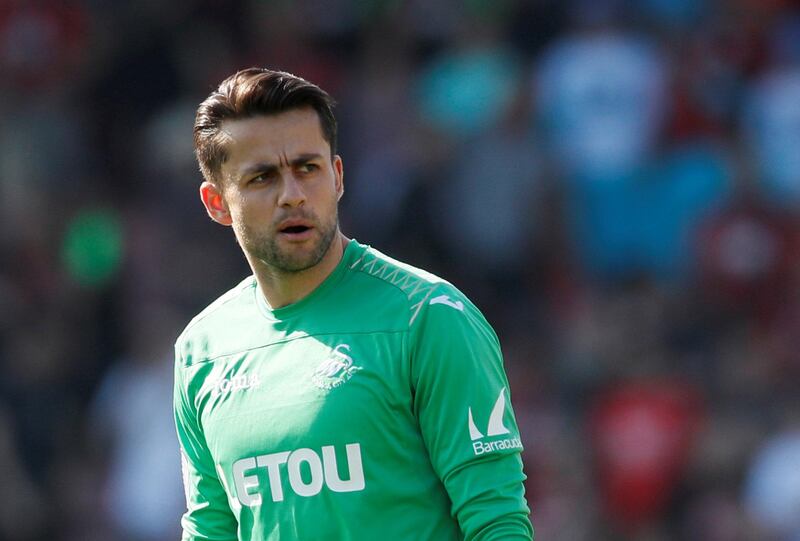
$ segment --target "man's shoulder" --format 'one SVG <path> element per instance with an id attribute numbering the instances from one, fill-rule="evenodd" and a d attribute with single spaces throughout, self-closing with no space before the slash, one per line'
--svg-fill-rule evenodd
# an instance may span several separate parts
<path id="1" fill-rule="evenodd" d="M 425 270 L 394 258 L 371 246 L 361 245 L 362 249 L 358 257 L 349 267 L 353 270 L 365 273 L 394 285 L 400 280 L 407 277 L 417 279 L 429 283 L 441 283 L 446 281 L 440 277 Z"/>
<path id="2" fill-rule="evenodd" d="M 470 304 L 467 298 L 451 283 L 433 273 L 391 257 L 372 247 L 366 247 L 354 263 L 350 264 L 350 269 L 360 276 L 360 289 L 365 292 L 370 292 L 372 298 L 392 299 L 396 309 L 402 304 L 408 311 L 408 324 L 410 328 L 431 304 L 446 304 L 463 309 L 465 305 Z"/>
<path id="3" fill-rule="evenodd" d="M 195 336 L 206 334 L 215 330 L 219 332 L 230 326 L 234 314 L 240 313 L 246 305 L 254 305 L 254 297 L 253 292 L 256 284 L 254 276 L 250 275 L 234 287 L 222 294 L 194 317 L 189 322 L 178 337 L 176 341 L 178 345 L 183 344 L 190 340 Z"/>

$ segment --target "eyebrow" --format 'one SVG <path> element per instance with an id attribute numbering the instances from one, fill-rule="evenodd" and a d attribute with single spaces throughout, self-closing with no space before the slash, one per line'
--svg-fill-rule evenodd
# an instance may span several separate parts
<path id="1" fill-rule="evenodd" d="M 240 178 L 243 178 L 252 174 L 259 173 L 269 173 L 278 170 L 278 166 L 274 163 L 270 162 L 258 162 L 244 168 L 241 172 Z M 318 153 L 303 153 L 291 160 L 289 164 L 293 167 L 304 164 L 310 161 L 322 158 L 322 155 Z"/>

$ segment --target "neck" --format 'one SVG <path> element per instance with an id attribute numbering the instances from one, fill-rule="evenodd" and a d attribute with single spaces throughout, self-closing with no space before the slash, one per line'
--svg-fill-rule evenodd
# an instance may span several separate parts
<path id="1" fill-rule="evenodd" d="M 273 308 L 280 308 L 299 301 L 316 289 L 333 271 L 341 260 L 345 247 L 349 240 L 343 234 L 339 233 L 319 263 L 305 270 L 297 272 L 289 272 L 279 271 L 260 262 L 256 263 L 250 262 L 260 290 L 269 305 Z"/>

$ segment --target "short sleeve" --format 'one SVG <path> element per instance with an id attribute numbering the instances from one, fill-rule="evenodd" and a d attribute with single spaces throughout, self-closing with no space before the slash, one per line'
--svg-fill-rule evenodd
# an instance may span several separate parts
<path id="1" fill-rule="evenodd" d="M 181 521 L 183 530 L 182 541 L 236 541 L 238 524 L 231 510 L 227 495 L 219 479 L 213 460 L 206 444 L 188 388 L 186 372 L 192 368 L 184 366 L 178 348 L 176 348 L 175 382 L 174 395 L 174 411 L 178 437 L 181 449 L 184 486 L 187 504 L 187 510 Z"/>
<path id="2" fill-rule="evenodd" d="M 456 288 L 443 288 L 429 298 L 409 331 L 414 408 L 434 469 L 442 481 L 452 501 L 452 512 L 467 540 L 512 539 L 532 539 L 533 532 L 524 495 L 521 440 L 511 404 L 510 392 L 497 336 L 479 311 Z"/>

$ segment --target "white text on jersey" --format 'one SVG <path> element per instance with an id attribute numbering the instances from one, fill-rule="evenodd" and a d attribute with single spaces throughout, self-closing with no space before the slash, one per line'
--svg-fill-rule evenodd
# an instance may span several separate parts
<path id="1" fill-rule="evenodd" d="M 226 378 L 221 379 L 215 383 L 211 393 L 215 396 L 217 396 L 228 393 L 252 388 L 259 387 L 261 383 L 260 379 L 257 374 L 247 375 L 249 374 L 239 374 Z"/>
<path id="2" fill-rule="evenodd" d="M 479 455 L 489 452 L 505 449 L 522 449 L 522 444 L 519 437 L 508 438 L 486 442 L 482 441 L 484 438 L 508 434 L 510 433 L 509 429 L 502 423 L 506 408 L 505 387 L 500 392 L 491 412 L 486 432 L 486 436 L 478 429 L 473 418 L 472 408 L 468 407 L 468 427 L 474 454 Z"/>
<path id="3" fill-rule="evenodd" d="M 311 497 L 319 494 L 324 486 L 334 492 L 352 492 L 364 490 L 365 486 L 360 444 L 352 443 L 345 446 L 347 461 L 347 480 L 343 480 L 339 470 L 334 446 L 323 446 L 321 450 L 322 458 L 314 450 L 306 448 L 245 458 L 232 463 L 232 473 L 236 495 L 241 504 L 250 507 L 262 505 L 262 495 L 268 492 L 262 485 L 263 473 L 259 476 L 258 468 L 264 468 L 269 487 L 269 496 L 273 502 L 284 501 L 284 482 L 283 469 L 288 473 L 289 488 L 298 496 Z M 303 463 L 310 476 L 304 479 L 301 469 Z"/>

